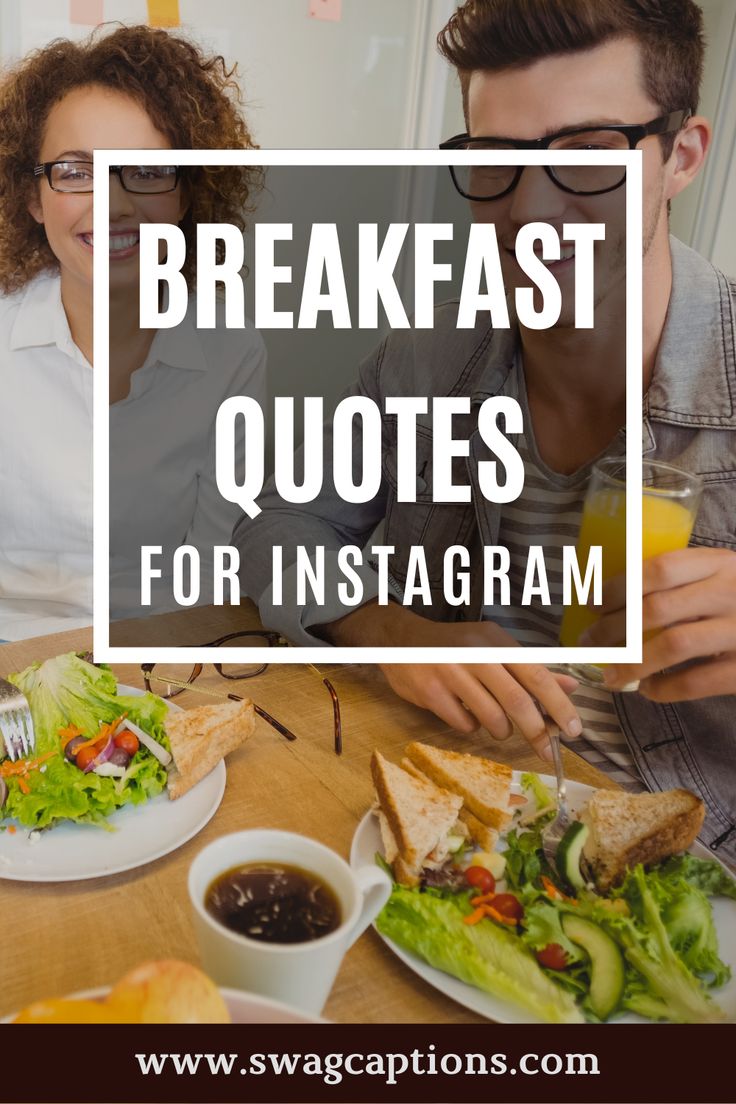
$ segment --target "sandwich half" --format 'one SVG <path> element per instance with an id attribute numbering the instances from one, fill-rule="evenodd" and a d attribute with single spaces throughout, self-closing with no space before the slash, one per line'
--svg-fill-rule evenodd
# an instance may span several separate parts
<path id="1" fill-rule="evenodd" d="M 170 744 L 175 767 L 169 771 L 167 786 L 169 797 L 175 799 L 183 795 L 214 769 L 218 762 L 245 741 L 252 734 L 255 724 L 254 704 L 248 700 L 240 702 L 230 702 L 214 705 L 207 705 L 183 711 L 170 711 L 166 720 L 166 731 Z"/>
<path id="2" fill-rule="evenodd" d="M 627 870 L 640 863 L 649 864 L 656 863 L 691 846 L 701 828 L 705 814 L 704 804 L 693 794 L 682 789 L 651 793 L 634 794 L 608 789 L 595 791 L 579 817 L 589 827 L 589 834 L 582 852 L 590 864 L 598 890 L 604 891 L 621 882 Z"/>
<path id="3" fill-rule="evenodd" d="M 418 742 L 411 742 L 406 749 L 406 766 L 410 765 L 428 780 L 460 796 L 463 802 L 460 818 L 466 825 L 473 840 L 486 851 L 495 849 L 499 833 L 511 823 L 512 813 L 509 807 L 510 788 L 513 773 L 510 767 L 479 756 L 445 750 Z"/>
<path id="4" fill-rule="evenodd" d="M 462 798 L 438 787 L 431 782 L 415 777 L 374 751 L 371 762 L 371 768 L 378 806 L 377 810 L 386 861 L 390 864 L 397 882 L 410 886 L 419 884 L 423 869 L 438 869 L 449 857 L 453 839 L 467 837 L 467 832 L 458 822 L 458 815 L 462 806 Z"/>

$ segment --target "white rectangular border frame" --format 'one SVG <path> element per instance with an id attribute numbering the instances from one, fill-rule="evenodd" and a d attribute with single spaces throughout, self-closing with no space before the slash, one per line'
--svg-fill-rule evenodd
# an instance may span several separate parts
<path id="1" fill-rule="evenodd" d="M 642 464 L 642 151 L 514 151 L 513 159 L 500 153 L 427 150 L 166 150 L 166 163 L 180 165 L 229 165 L 252 164 L 268 166 L 445 166 L 465 160 L 475 163 L 541 165 L 572 163 L 626 165 L 626 316 L 627 608 L 627 643 L 624 647 L 598 648 L 525 647 L 521 648 L 425 648 L 419 653 L 393 647 L 300 647 L 272 649 L 247 649 L 249 662 L 337 663 L 420 662 L 515 663 L 642 662 L 642 514 L 640 493 Z M 114 647 L 109 642 L 109 267 L 108 246 L 109 190 L 101 187 L 94 192 L 94 362 L 95 368 L 93 453 L 94 475 L 94 564 L 93 647 L 97 662 L 217 662 L 234 658 L 233 649 L 158 647 Z M 96 178 L 106 179 L 111 165 L 161 163 L 161 150 L 95 150 L 94 161 Z"/>

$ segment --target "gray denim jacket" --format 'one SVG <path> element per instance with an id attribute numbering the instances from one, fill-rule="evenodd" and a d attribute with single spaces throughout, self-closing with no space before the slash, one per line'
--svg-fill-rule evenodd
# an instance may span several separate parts
<path id="1" fill-rule="evenodd" d="M 343 544 L 364 546 L 379 523 L 384 522 L 381 543 L 395 547 L 391 570 L 397 592 L 403 591 L 410 545 L 424 546 L 433 598 L 432 607 L 417 606 L 417 611 L 438 620 L 479 619 L 482 613 L 481 574 L 476 572 L 469 606 L 450 607 L 443 596 L 443 553 L 452 544 L 466 545 L 477 563 L 483 545 L 496 545 L 502 507 L 487 502 L 478 488 L 478 461 L 492 459 L 477 429 L 477 410 L 483 400 L 498 393 L 513 366 L 519 337 L 513 330 L 494 331 L 488 324 L 466 331 L 455 329 L 456 301 L 438 307 L 434 329 L 394 331 L 361 367 L 358 383 L 348 393 L 369 395 L 382 409 L 385 396 L 471 396 L 471 415 L 454 419 L 454 437 L 470 436 L 470 457 L 455 459 L 454 483 L 470 482 L 473 491 L 471 504 L 433 504 L 431 413 L 418 419 L 416 503 L 397 502 L 396 417 L 384 416 L 383 479 L 380 494 L 368 504 L 348 505 L 329 486 L 315 504 L 286 507 L 270 484 L 260 500 L 264 512 L 255 520 L 243 519 L 234 532 L 241 554 L 243 588 L 257 599 L 264 622 L 302 645 L 323 643 L 309 628 L 342 617 L 346 611 L 328 591 L 326 605 L 297 608 L 293 599 L 293 545 L 325 545 L 329 570 Z M 643 455 L 669 461 L 702 477 L 706 489 L 691 543 L 736 549 L 736 283 L 677 240 L 672 238 L 673 286 L 665 327 L 644 408 Z M 736 695 L 696 702 L 659 705 L 632 693 L 614 695 L 619 718 L 640 773 L 652 790 L 683 786 L 701 795 L 709 812 L 701 837 L 716 853 L 736 863 Z M 284 546 L 284 606 L 272 603 L 271 547 Z M 360 569 L 366 601 L 378 594 L 377 575 L 368 563 Z M 325 456 L 332 456 L 332 442 L 326 429 Z"/>

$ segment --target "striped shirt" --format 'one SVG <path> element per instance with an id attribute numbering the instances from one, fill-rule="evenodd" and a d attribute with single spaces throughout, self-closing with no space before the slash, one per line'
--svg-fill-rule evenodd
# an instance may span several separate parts
<path id="1" fill-rule="evenodd" d="M 522 370 L 509 373 L 503 392 L 520 402 L 526 432 L 519 435 L 515 443 L 525 467 L 524 491 L 516 501 L 503 506 L 497 544 L 509 549 L 510 604 L 485 606 L 483 618 L 494 621 L 523 645 L 550 646 L 557 644 L 562 612 L 562 546 L 575 544 L 579 530 L 585 493 L 592 462 L 568 476 L 550 470 L 539 455 L 534 438 Z M 627 790 L 636 791 L 644 789 L 617 718 L 611 694 L 604 688 L 581 686 L 573 698 L 583 723 L 583 733 L 577 738 L 564 737 L 566 745 Z M 521 605 L 530 545 L 542 545 L 551 604 L 543 605 L 540 596 L 534 594 L 529 605 Z M 621 434 L 607 451 L 617 452 L 624 447 Z"/>

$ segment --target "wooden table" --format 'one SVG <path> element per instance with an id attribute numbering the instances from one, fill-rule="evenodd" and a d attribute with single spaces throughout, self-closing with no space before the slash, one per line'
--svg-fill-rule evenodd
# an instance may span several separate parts
<path id="1" fill-rule="evenodd" d="M 242 685 L 255 701 L 290 727 L 299 738 L 290 744 L 259 719 L 254 737 L 227 760 L 228 780 L 223 802 L 213 819 L 193 841 L 145 867 L 111 877 L 74 883 L 36 884 L 5 881 L 0 886 L 6 941 L 12 933 L 13 951 L 3 953 L 3 984 L 0 993 L 0 1016 L 39 998 L 111 983 L 142 960 L 173 957 L 198 962 L 186 888 L 187 869 L 200 848 L 222 834 L 249 827 L 271 827 L 299 832 L 316 838 L 347 858 L 355 828 L 372 802 L 369 760 L 374 747 L 397 762 L 407 741 L 417 738 L 459 750 L 490 754 L 520 769 L 540 769 L 540 763 L 522 740 L 514 736 L 502 745 L 492 744 L 485 732 L 463 737 L 429 714 L 395 697 L 375 665 L 322 665 L 338 691 L 342 711 L 344 751 L 340 758 L 333 753 L 332 701 L 313 670 L 304 665 L 280 664 Z M 370 929 L 347 954 L 324 1012 L 328 1018 L 343 1022 L 483 1022 L 481 1018 L 441 995 L 409 971 Z M 80 630 L 0 646 L 0 676 L 66 651 L 91 649 L 91 630 Z M 215 619 L 209 611 L 191 611 L 170 616 L 171 643 L 201 643 L 244 623 L 242 613 L 218 611 Z M 564 753 L 569 778 L 599 786 L 611 786 L 607 778 L 573 754 Z M 115 670 L 121 682 L 142 687 L 139 667 L 121 665 Z M 196 684 L 221 689 L 227 685 L 208 665 Z M 206 699 L 190 691 L 176 699 L 185 707 L 202 704 Z"/>

